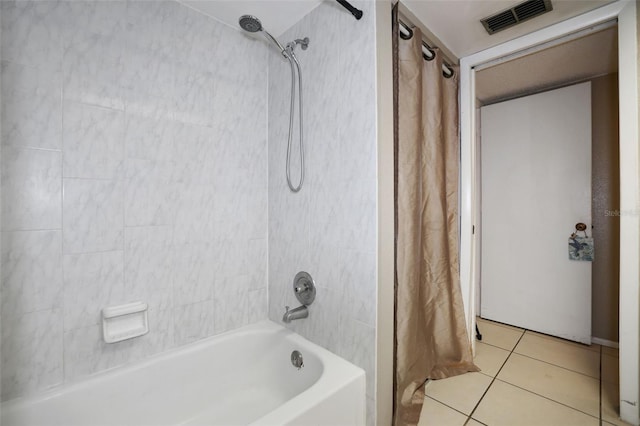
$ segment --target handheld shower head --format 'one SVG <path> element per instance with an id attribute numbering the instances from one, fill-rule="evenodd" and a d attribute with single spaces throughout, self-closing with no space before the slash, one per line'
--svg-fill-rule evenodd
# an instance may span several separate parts
<path id="1" fill-rule="evenodd" d="M 244 15 L 239 18 L 239 24 L 242 29 L 248 32 L 253 33 L 260 32 L 271 42 L 279 49 L 282 54 L 286 57 L 286 51 L 284 47 L 279 43 L 277 39 L 264 29 L 262 25 L 260 20 L 256 17 L 251 15 Z"/>
<path id="2" fill-rule="evenodd" d="M 248 32 L 253 33 L 258 32 L 263 30 L 261 22 L 257 17 L 250 15 L 244 15 L 239 18 L 239 24 L 242 29 Z"/>

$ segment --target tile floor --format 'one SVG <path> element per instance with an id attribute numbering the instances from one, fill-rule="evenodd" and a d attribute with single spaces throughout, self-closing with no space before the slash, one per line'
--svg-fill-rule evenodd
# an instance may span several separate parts
<path id="1" fill-rule="evenodd" d="M 483 337 L 482 341 L 477 343 L 475 361 L 482 371 L 428 383 L 419 426 L 476 426 L 481 425 L 496 426 L 605 425 L 627 425 L 618 418 L 618 350 L 597 345 L 587 346 L 494 322 L 478 319 L 478 324 Z"/>

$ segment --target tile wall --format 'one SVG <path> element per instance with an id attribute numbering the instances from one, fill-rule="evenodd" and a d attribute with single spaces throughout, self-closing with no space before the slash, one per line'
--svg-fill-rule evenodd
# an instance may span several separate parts
<path id="1" fill-rule="evenodd" d="M 2 188 L 1 385 L 3 400 L 69 381 L 267 317 L 267 65 L 269 53 L 263 44 L 175 2 L 1 1 Z M 99 324 L 101 307 L 139 300 L 148 303 L 151 332 L 144 337 L 115 345 L 103 344 Z"/>
<path id="2" fill-rule="evenodd" d="M 297 194 L 290 193 L 285 178 L 285 166 L 289 110 L 290 74 L 288 62 L 272 50 L 269 57 L 269 319 L 280 323 L 286 306 L 294 307 L 299 305 L 292 291 L 292 280 L 298 271 L 305 270 L 312 275 L 318 288 L 316 300 L 310 308 L 310 316 L 307 320 L 293 321 L 288 327 L 365 369 L 367 376 L 368 423 L 374 423 L 375 372 L 376 268 L 377 221 L 376 144 L 375 3 L 362 1 L 352 3 L 364 11 L 364 17 L 359 21 L 334 2 L 324 2 L 281 37 L 284 43 L 297 38 L 310 37 L 309 50 L 296 50 L 303 72 L 306 177 L 303 189 Z M 298 148 L 292 154 L 292 175 L 295 184 L 299 175 Z"/>

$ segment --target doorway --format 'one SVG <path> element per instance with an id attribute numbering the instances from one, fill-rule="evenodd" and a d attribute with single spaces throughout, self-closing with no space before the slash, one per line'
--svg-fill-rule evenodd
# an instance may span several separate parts
<path id="1" fill-rule="evenodd" d="M 640 203 L 638 151 L 638 54 L 636 6 L 635 2 L 616 2 L 593 11 L 467 57 L 461 59 L 461 162 L 461 280 L 467 313 L 468 329 L 472 329 L 475 323 L 474 284 L 477 278 L 478 239 L 474 232 L 477 221 L 478 194 L 477 169 L 477 149 L 475 137 L 475 67 L 488 62 L 593 26 L 617 18 L 619 43 L 620 127 L 620 185 L 621 213 L 620 226 L 625 231 L 620 233 L 620 369 L 620 410 L 622 419 L 632 424 L 640 424 L 639 399 L 640 382 L 639 343 L 639 293 L 640 271 L 637 266 L 637 260 L 640 255 L 640 217 L 637 213 L 637 207 Z"/>
<path id="2" fill-rule="evenodd" d="M 476 70 L 476 94 L 481 105 L 478 109 L 481 204 L 478 236 L 480 243 L 480 278 L 476 284 L 476 311 L 484 318 L 567 339 L 590 344 L 594 335 L 598 343 L 617 347 L 618 337 L 619 220 L 613 213 L 619 211 L 618 115 L 617 80 L 617 28 L 615 22 L 609 22 L 577 35 L 555 41 L 552 45 L 515 59 Z M 580 234 L 595 237 L 598 255 L 591 261 L 568 260 L 568 238 L 578 222 L 585 222 L 588 228 Z"/>

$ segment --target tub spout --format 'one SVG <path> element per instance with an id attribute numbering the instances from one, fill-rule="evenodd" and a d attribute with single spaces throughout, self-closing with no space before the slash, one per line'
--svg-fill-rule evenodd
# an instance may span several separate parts
<path id="1" fill-rule="evenodd" d="M 289 323 L 293 320 L 307 318 L 309 314 L 307 306 L 303 305 L 296 308 L 290 310 L 288 305 L 286 307 L 286 311 L 283 317 L 283 322 Z"/>

